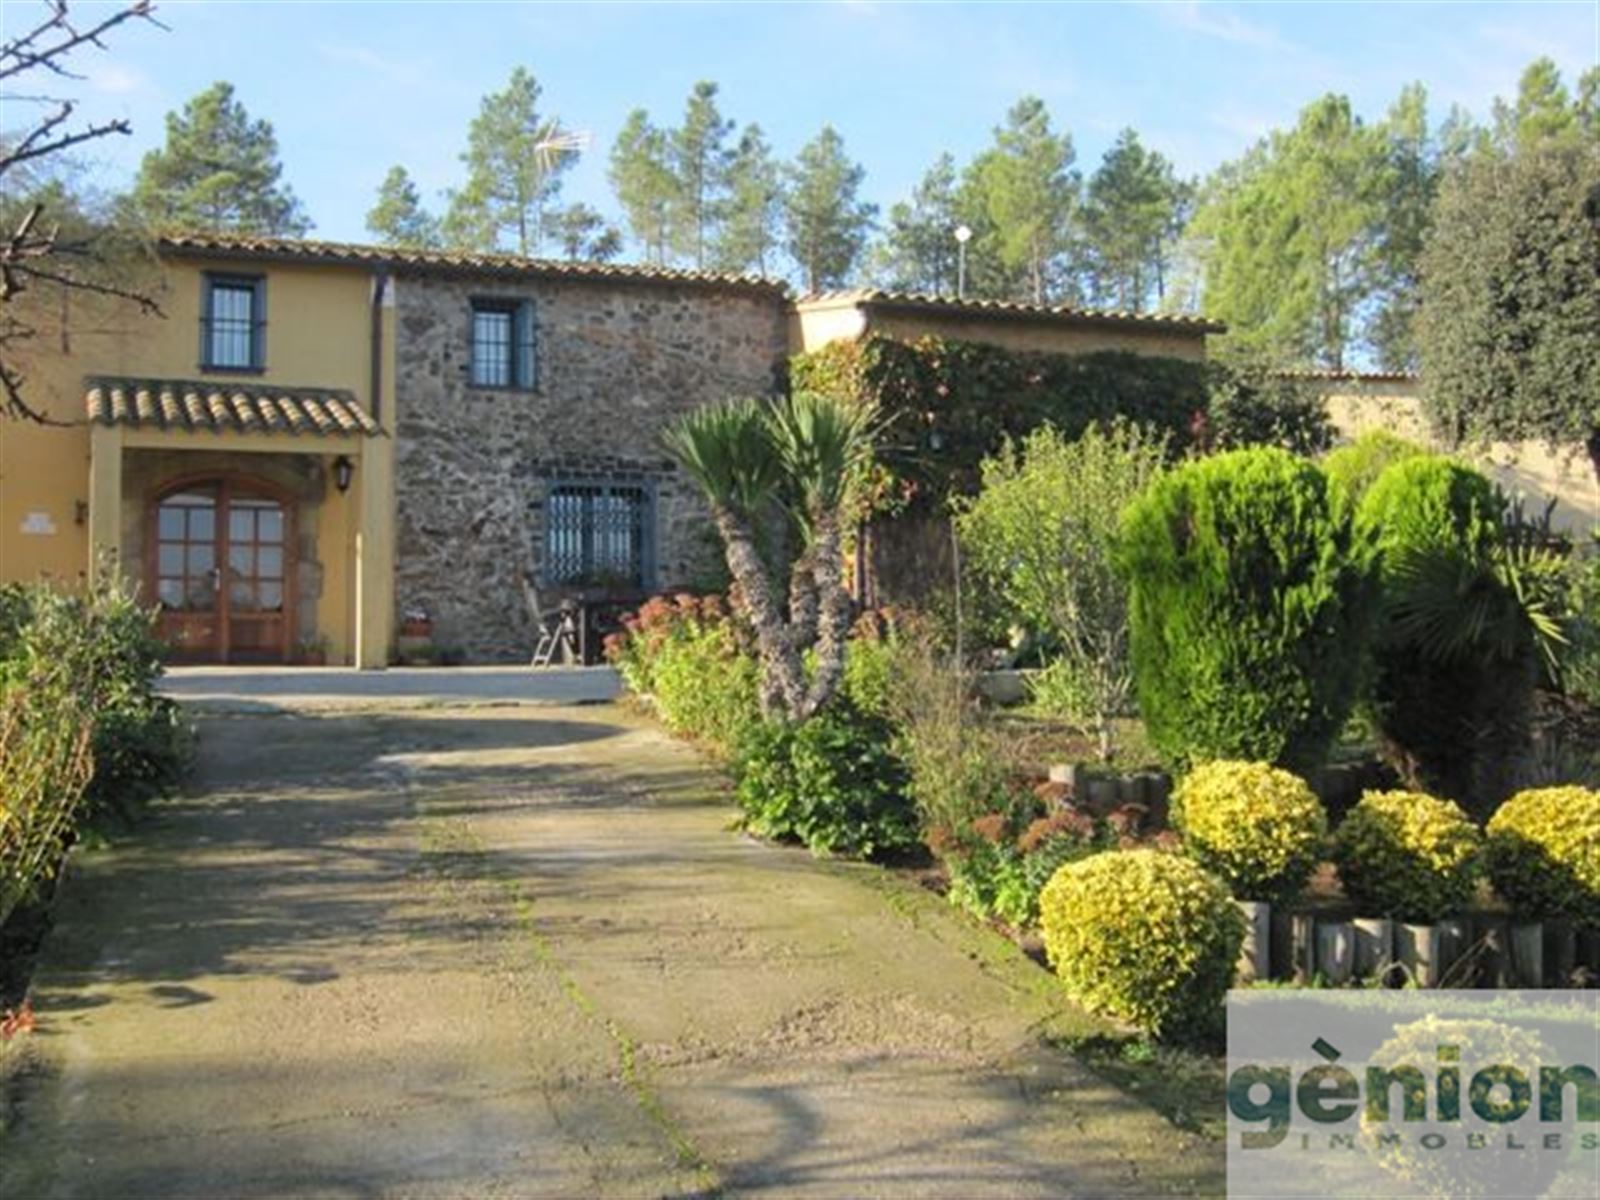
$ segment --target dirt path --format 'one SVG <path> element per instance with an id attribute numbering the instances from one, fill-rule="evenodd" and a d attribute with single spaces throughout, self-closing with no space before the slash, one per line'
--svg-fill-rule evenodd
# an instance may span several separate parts
<path id="1" fill-rule="evenodd" d="M 924 892 L 878 871 L 755 844 L 727 831 L 731 813 L 694 757 L 636 718 L 612 708 L 493 707 L 209 717 L 195 795 L 169 805 L 124 848 L 79 859 L 36 984 L 38 1072 L 21 1087 L 12 1131 L 1 1144 L 0 1193 L 9 1196 L 645 1196 L 766 1191 L 817 1196 L 1220 1192 L 1221 1155 L 1041 1044 L 1042 1034 L 1083 1024 L 1034 965 Z"/>

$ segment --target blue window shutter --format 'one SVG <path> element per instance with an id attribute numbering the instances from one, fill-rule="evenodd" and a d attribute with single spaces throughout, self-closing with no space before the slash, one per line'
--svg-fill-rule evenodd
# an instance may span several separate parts
<path id="1" fill-rule="evenodd" d="M 253 337 L 251 350 L 253 367 L 257 369 L 265 369 L 266 315 L 266 288 L 264 279 L 258 279 L 254 282 L 252 302 Z"/>
<path id="2" fill-rule="evenodd" d="M 211 333 L 213 317 L 213 293 L 216 279 L 207 274 L 203 279 L 203 290 L 201 311 L 199 363 L 204 367 L 212 364 L 211 341 Z"/>
<path id="3" fill-rule="evenodd" d="M 537 380 L 535 308 L 533 301 L 525 301 L 517 306 L 515 316 L 516 362 L 516 386 L 526 389 L 535 388 Z"/>

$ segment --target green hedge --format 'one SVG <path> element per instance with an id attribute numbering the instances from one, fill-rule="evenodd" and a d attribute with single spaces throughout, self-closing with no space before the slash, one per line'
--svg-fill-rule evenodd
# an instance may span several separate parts
<path id="1" fill-rule="evenodd" d="M 1131 647 L 1141 709 L 1152 741 L 1167 762 L 1178 770 L 1208 759 L 1258 760 L 1304 771 L 1319 765 L 1350 714 L 1358 689 L 1372 593 L 1368 560 L 1354 536 L 1347 510 L 1333 502 L 1327 480 L 1315 466 L 1282 450 L 1258 447 L 1191 462 L 1159 479 L 1124 515 L 1119 560 L 1131 589 Z"/>
<path id="2" fill-rule="evenodd" d="M 1041 424 L 1052 424 L 1072 441 L 1091 424 L 1119 417 L 1170 433 L 1174 452 L 1188 447 L 1198 414 L 1206 412 L 1211 374 L 1204 362 L 1112 351 L 1071 354 L 1017 351 L 982 343 L 930 337 L 907 343 L 877 334 L 855 341 L 837 341 L 790 359 L 790 383 L 796 389 L 875 400 L 887 423 L 879 461 L 894 474 L 895 498 L 917 511 L 940 513 L 951 494 L 971 495 L 978 489 L 981 462 L 998 450 L 1007 435 L 1017 441 Z"/>

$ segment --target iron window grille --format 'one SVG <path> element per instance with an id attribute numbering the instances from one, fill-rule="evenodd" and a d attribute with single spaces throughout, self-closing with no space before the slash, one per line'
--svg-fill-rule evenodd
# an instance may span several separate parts
<path id="1" fill-rule="evenodd" d="M 201 322 L 201 364 L 204 369 L 215 371 L 259 371 L 265 368 L 265 281 L 262 277 L 209 274 L 205 276 Z"/>
<path id="2" fill-rule="evenodd" d="M 653 493 L 647 485 L 635 483 L 586 482 L 551 484 L 545 504 L 545 579 L 551 584 L 608 586 L 647 590 L 653 585 L 654 563 Z"/>
<path id="3" fill-rule="evenodd" d="M 534 310 L 532 302 L 481 299 L 472 301 L 470 336 L 470 381 L 474 387 L 533 389 L 537 380 Z"/>

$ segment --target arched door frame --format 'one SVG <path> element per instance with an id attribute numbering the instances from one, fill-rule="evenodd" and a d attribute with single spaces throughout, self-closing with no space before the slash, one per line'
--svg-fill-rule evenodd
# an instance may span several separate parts
<path id="1" fill-rule="evenodd" d="M 165 478 L 147 490 L 142 517 L 145 533 L 144 576 L 149 593 L 159 601 L 159 510 L 163 499 L 201 485 L 217 487 L 217 512 L 214 539 L 216 565 L 221 569 L 217 614 L 218 627 L 215 662 L 228 663 L 233 649 L 231 641 L 231 593 L 226 584 L 230 544 L 229 504 L 234 497 L 264 498 L 276 502 L 283 511 L 283 583 L 280 661 L 290 662 L 297 637 L 298 581 L 298 502 L 292 492 L 278 484 L 246 472 L 209 470 Z"/>

